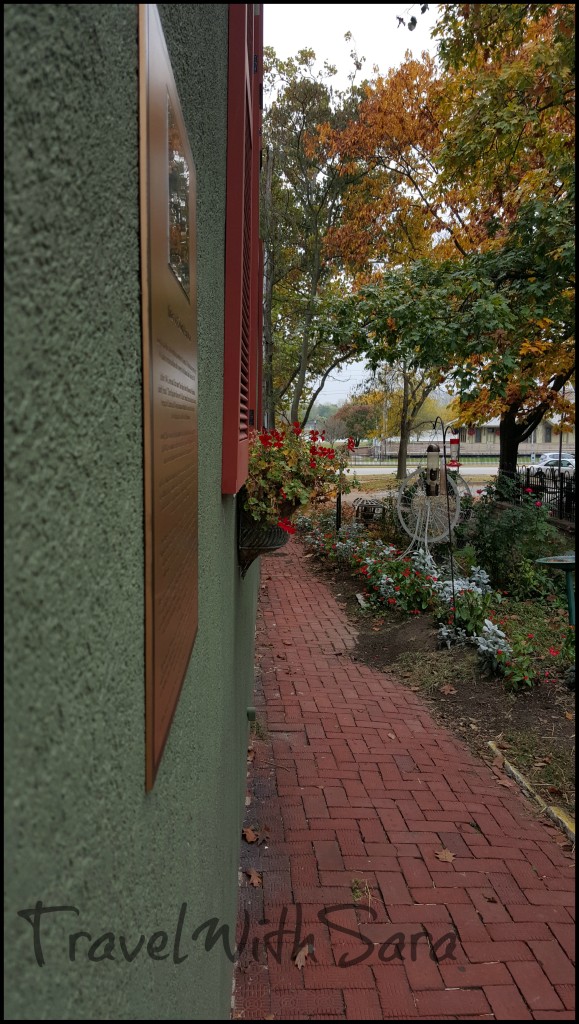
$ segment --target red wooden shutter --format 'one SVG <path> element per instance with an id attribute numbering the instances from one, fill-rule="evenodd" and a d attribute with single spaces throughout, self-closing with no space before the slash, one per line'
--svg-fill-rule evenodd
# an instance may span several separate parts
<path id="1" fill-rule="evenodd" d="M 259 266 L 260 298 L 258 312 L 258 322 L 257 363 L 257 385 L 256 408 L 256 426 L 261 430 L 264 424 L 263 421 L 263 301 L 261 293 L 264 277 L 264 243 L 260 239 L 259 256 Z"/>
<path id="2" fill-rule="evenodd" d="M 230 4 L 229 9 L 229 48 L 226 225 L 225 254 L 225 309 L 222 492 L 227 495 L 237 493 L 247 477 L 249 437 L 250 430 L 257 425 L 257 397 L 261 387 L 259 379 L 259 331 L 262 285 L 259 267 L 259 182 L 261 135 L 262 54 L 263 48 L 262 5 Z"/>

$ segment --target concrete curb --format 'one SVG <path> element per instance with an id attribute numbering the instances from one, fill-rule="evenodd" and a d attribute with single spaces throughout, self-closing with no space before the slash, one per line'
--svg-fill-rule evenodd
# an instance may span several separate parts
<path id="1" fill-rule="evenodd" d="M 568 813 L 561 808 L 554 805 L 548 805 L 519 770 L 506 759 L 503 752 L 493 741 L 489 741 L 488 746 L 494 754 L 503 757 L 503 768 L 506 774 L 515 780 L 526 796 L 538 805 L 542 812 L 546 814 L 566 835 L 571 842 L 575 845 L 575 821 Z"/>

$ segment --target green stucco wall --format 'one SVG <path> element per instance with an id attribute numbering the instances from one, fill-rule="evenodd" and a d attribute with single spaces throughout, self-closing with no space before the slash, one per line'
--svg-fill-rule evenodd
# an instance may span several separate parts
<path id="1" fill-rule="evenodd" d="M 210 917 L 235 927 L 238 857 L 245 777 L 246 709 L 251 697 L 257 569 L 241 581 L 236 566 L 234 501 L 221 496 L 227 5 L 159 5 L 197 170 L 198 186 L 199 418 L 199 633 L 154 790 L 144 793 L 144 566 L 138 172 L 138 56 L 137 5 L 5 5 L 5 274 L 6 642 L 6 1019 L 228 1019 L 232 968 L 219 943 L 208 953 L 190 934 Z M 67 934 L 83 930 L 94 937 L 115 933 L 114 961 L 88 962 L 84 939 L 75 962 L 69 962 Z M 50 906 L 74 905 L 81 913 L 53 914 L 42 922 L 43 968 L 35 963 L 32 927 L 16 914 L 39 901 Z M 142 949 L 131 964 L 123 961 L 118 935 L 131 947 L 157 930 L 169 933 L 169 959 L 154 963 Z M 173 943 L 180 907 L 188 904 L 181 942 L 182 963 L 173 963 Z"/>

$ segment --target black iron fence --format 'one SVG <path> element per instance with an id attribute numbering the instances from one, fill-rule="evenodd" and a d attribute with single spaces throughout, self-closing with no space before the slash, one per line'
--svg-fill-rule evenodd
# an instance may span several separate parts
<path id="1" fill-rule="evenodd" d="M 518 469 L 516 477 L 517 484 L 516 493 L 516 500 L 522 501 L 525 494 L 533 495 L 550 509 L 558 519 L 575 521 L 575 472 L 567 473 L 554 469 L 544 469 L 529 467 Z"/>

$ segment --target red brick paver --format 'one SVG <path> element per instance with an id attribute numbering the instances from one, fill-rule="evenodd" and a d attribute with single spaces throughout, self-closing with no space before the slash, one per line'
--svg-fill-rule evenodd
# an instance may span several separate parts
<path id="1" fill-rule="evenodd" d="M 233 1018 L 248 1019 L 520 1020 L 571 1019 L 574 1003 L 572 862 L 558 830 L 540 820 L 517 790 L 502 786 L 487 766 L 433 719 L 420 698 L 387 673 L 378 672 L 354 660 L 355 630 L 328 587 L 314 572 L 295 541 L 263 562 L 257 648 L 258 672 L 256 703 L 269 738 L 255 741 L 256 757 L 249 767 L 246 824 L 268 832 L 264 842 L 242 845 L 242 870 L 253 867 L 262 874 L 263 888 L 250 887 L 248 875 L 242 874 Z M 436 857 L 443 848 L 456 855 L 450 864 Z M 306 960 L 300 970 L 292 958 L 300 949 Z"/>

